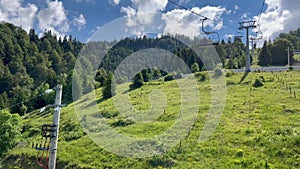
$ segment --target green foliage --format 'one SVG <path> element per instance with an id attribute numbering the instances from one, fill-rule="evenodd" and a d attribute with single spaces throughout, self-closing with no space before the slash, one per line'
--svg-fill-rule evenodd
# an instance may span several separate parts
<path id="1" fill-rule="evenodd" d="M 300 36 L 299 32 L 300 34 L 300 28 L 296 29 L 298 30 L 293 30 L 287 33 L 281 33 L 279 36 L 279 38 L 285 39 L 289 41 L 293 44 L 293 48 L 295 49 L 299 49 Z"/>
<path id="2" fill-rule="evenodd" d="M 253 83 L 252 86 L 257 88 L 258 87 L 262 87 L 264 85 L 261 78 L 256 78 Z"/>
<path id="3" fill-rule="evenodd" d="M 74 71 L 73 73 L 72 80 L 72 95 L 74 100 L 75 100 L 79 99 L 82 95 L 83 94 L 82 85 L 83 85 L 82 83 L 82 79 L 80 79 L 80 77 L 79 73 L 76 72 L 78 71 Z"/>
<path id="4" fill-rule="evenodd" d="M 300 144 L 299 111 L 299 100 L 292 97 L 279 79 L 283 79 L 287 83 L 296 91 L 299 91 L 299 71 L 288 72 L 258 73 L 252 72 L 240 85 L 239 82 L 244 73 L 238 73 L 226 78 L 227 86 L 226 105 L 218 126 L 212 135 L 205 142 L 199 143 L 198 139 L 206 120 L 211 117 L 208 113 L 211 106 L 211 83 L 207 80 L 197 84 L 200 93 L 200 107 L 195 124 L 191 130 L 189 135 L 181 139 L 175 147 L 163 154 L 152 157 L 137 159 L 119 156 L 109 152 L 95 143 L 83 132 L 76 117 L 76 113 L 74 109 L 74 104 L 83 107 L 89 106 L 92 101 L 85 101 L 79 100 L 62 109 L 57 167 L 62 168 L 135 168 L 139 169 L 146 168 L 172 168 L 176 169 L 189 168 L 299 168 L 299 158 L 297 154 L 300 150 Z M 137 122 L 131 124 L 127 119 L 119 114 L 112 98 L 102 99 L 102 93 L 100 89 L 96 90 L 96 98 L 99 102 L 100 113 L 87 112 L 81 120 L 96 125 L 99 119 L 112 126 L 115 131 L 126 136 L 136 138 L 151 138 L 167 131 L 177 119 L 181 105 L 181 93 L 176 81 L 171 81 L 167 83 L 161 83 L 154 81 L 135 90 L 127 91 L 130 101 L 135 109 L 143 113 L 151 108 L 151 103 L 148 95 L 155 89 L 161 90 L 166 96 L 167 105 L 158 119 L 152 122 L 143 123 Z M 38 164 L 34 164 L 36 152 L 30 148 L 31 143 L 40 138 L 40 124 L 52 121 L 52 115 L 42 115 L 32 112 L 24 116 L 24 126 L 23 136 L 27 136 L 23 142 L 24 146 L 18 146 L 8 151 L 3 158 L 3 168 L 37 168 Z M 264 87 L 258 89 L 252 86 L 252 82 L 256 79 L 262 80 L 262 76 L 265 80 Z M 160 149 L 165 150 L 166 142 L 158 143 Z M 156 82 L 156 85 L 148 85 Z M 92 96 L 88 93 L 87 97 Z"/>
<path id="5" fill-rule="evenodd" d="M 48 100 L 37 96 L 45 91 L 36 90 L 47 83 L 51 89 L 59 83 L 64 84 L 64 90 L 69 91 L 72 86 L 69 76 L 64 75 L 70 75 L 75 64 L 76 58 L 82 47 L 84 45 L 71 37 L 65 37 L 64 42 L 58 41 L 56 35 L 49 31 L 45 31 L 39 39 L 34 29 L 29 30 L 29 34 L 21 28 L 9 23 L 0 23 L 0 103 L 0 108 L 6 108 L 13 104 L 9 111 L 23 115 L 35 109 L 44 106 Z M 39 97 L 28 102 L 27 100 L 33 97 Z M 70 101 L 72 97 L 64 97 L 69 101 Z"/>
<path id="6" fill-rule="evenodd" d="M 153 78 L 159 79 L 157 78 L 160 78 L 162 75 L 159 69 L 155 68 L 153 70 L 153 76 L 152 74 Z"/>
<path id="7" fill-rule="evenodd" d="M 166 168 L 172 168 L 173 165 L 175 165 L 175 162 L 170 159 L 159 157 L 155 157 L 151 159 L 147 162 L 149 163 L 151 167 Z"/>
<path id="8" fill-rule="evenodd" d="M 0 109 L 4 109 L 4 108 L 9 106 L 9 100 L 6 92 L 2 92 L 4 93 L 0 94 Z"/>
<path id="9" fill-rule="evenodd" d="M 116 88 L 116 84 L 113 73 L 110 72 L 106 78 L 105 79 L 103 89 L 102 87 L 103 98 L 107 99 L 108 98 L 112 97 L 115 93 Z"/>
<path id="10" fill-rule="evenodd" d="M 194 74 L 195 78 L 197 78 L 199 82 L 204 82 L 207 78 L 208 80 L 208 76 L 207 73 L 203 72 L 198 72 Z"/>
<path id="11" fill-rule="evenodd" d="M 25 100 L 38 95 L 35 90 L 44 84 L 49 84 L 49 88 L 53 88 L 58 84 L 64 85 L 63 96 L 64 102 L 69 102 L 73 99 L 77 99 L 83 94 L 87 94 L 96 87 L 103 87 L 105 82 L 105 78 L 109 72 L 113 72 L 126 57 L 139 50 L 150 48 L 157 48 L 169 51 L 176 55 L 186 63 L 188 67 L 192 68 L 194 72 L 205 69 L 201 60 L 193 50 L 177 39 L 182 39 L 193 44 L 199 43 L 205 39 L 190 39 L 182 35 L 165 35 L 159 38 L 151 39 L 146 37 L 138 38 L 127 38 L 123 39 L 113 46 L 114 42 L 90 42 L 85 45 L 72 37 L 72 35 L 58 38 L 52 31 L 45 31 L 40 38 L 36 33 L 34 29 L 29 30 L 28 34 L 21 28 L 8 23 L 0 23 L 0 107 L 6 107 L 10 105 L 17 105 L 11 108 L 11 112 L 16 112 L 22 115 L 35 109 L 43 106 L 49 101 L 42 98 L 34 99 L 34 103 Z M 239 68 L 244 65 L 244 45 L 239 39 L 235 39 L 232 44 L 221 44 L 215 47 L 220 57 L 224 66 L 226 61 L 233 62 L 235 66 L 230 66 Z M 139 78 L 131 87 L 136 88 L 142 86 L 143 82 L 147 82 L 168 75 L 164 71 L 153 68 L 141 71 L 143 79 Z M 89 53 L 90 55 L 85 57 L 81 57 L 77 72 L 73 72 L 74 65 L 81 49 L 83 53 Z M 203 57 L 213 63 L 209 54 L 212 49 L 208 48 L 203 48 Z M 174 70 L 176 73 L 172 75 L 176 79 L 181 78 L 181 73 L 186 74 L 188 70 Z M 121 76 L 123 77 L 115 80 L 119 84 L 129 80 L 127 76 Z M 102 60 L 101 64 L 94 67 L 103 52 L 107 52 Z M 96 77 L 82 75 L 91 74 L 91 70 L 100 68 L 96 73 Z M 166 63 L 172 63 L 174 60 L 166 60 Z M 72 95 L 72 88 L 77 90 Z M 128 65 L 130 71 L 133 65 Z M 17 92 L 23 94 L 18 97 Z M 104 96 L 109 97 L 109 94 Z M 43 101 L 38 100 L 43 99 Z"/>
<path id="12" fill-rule="evenodd" d="M 19 141 L 21 137 L 21 121 L 20 117 L 16 114 L 10 114 L 9 111 L 4 109 L 5 110 L 0 110 L 0 143 L 1 141 L 0 148 L 0 157 L 9 149 L 14 147 Z"/>
<path id="13" fill-rule="evenodd" d="M 96 75 L 95 80 L 100 83 L 100 86 L 99 87 L 105 86 L 104 85 L 104 83 L 107 76 L 107 73 L 105 69 L 101 68 L 97 71 Z"/>
<path id="14" fill-rule="evenodd" d="M 117 119 L 110 125 L 113 127 L 126 127 L 126 126 L 134 124 L 135 122 L 129 119 Z"/>
<path id="15" fill-rule="evenodd" d="M 64 123 L 62 127 L 62 130 L 66 132 L 64 133 L 60 136 L 60 140 L 70 141 L 79 139 L 85 135 L 87 134 L 82 130 L 82 129 L 80 125 L 80 124 L 72 122 L 73 121 L 69 121 L 65 123 Z"/>
<path id="16" fill-rule="evenodd" d="M 134 76 L 133 82 L 130 86 L 131 89 L 135 89 L 141 87 L 142 86 L 144 81 L 143 76 L 141 72 L 140 72 Z"/>
<path id="17" fill-rule="evenodd" d="M 292 48 L 293 50 L 292 46 L 293 47 L 291 42 L 285 39 L 283 39 L 279 38 L 278 40 L 277 38 L 270 48 L 270 50 L 272 57 L 272 65 L 280 66 L 284 66 L 287 65 L 288 61 L 287 60 L 287 52 L 286 50 L 289 46 L 291 50 Z"/>
<path id="18" fill-rule="evenodd" d="M 191 67 L 192 72 L 194 73 L 200 71 L 200 69 L 198 63 L 193 63 Z"/>
<path id="19" fill-rule="evenodd" d="M 259 58 L 258 64 L 262 66 L 270 66 L 268 65 L 277 66 L 283 66 L 287 65 L 288 61 L 287 60 L 287 48 L 289 47 L 291 51 L 294 49 L 298 49 L 299 48 L 300 36 L 300 28 L 296 29 L 298 30 L 287 32 L 289 33 L 281 33 L 278 38 L 275 39 L 273 43 L 271 41 L 267 42 L 265 40 L 264 45 L 259 54 Z M 290 62 L 292 63 L 296 62 L 292 52 L 289 54 L 291 54 Z"/>
<path id="20" fill-rule="evenodd" d="M 165 82 L 174 80 L 174 78 L 172 74 L 168 74 L 168 75 L 164 77 L 164 80 Z"/>
<path id="21" fill-rule="evenodd" d="M 267 41 L 265 41 L 263 47 L 260 52 L 258 58 L 259 60 L 258 65 L 263 66 L 267 66 L 272 65 L 272 61 L 273 63 L 272 59 L 271 54 L 269 50 L 269 46 L 267 45 L 269 45 Z"/>

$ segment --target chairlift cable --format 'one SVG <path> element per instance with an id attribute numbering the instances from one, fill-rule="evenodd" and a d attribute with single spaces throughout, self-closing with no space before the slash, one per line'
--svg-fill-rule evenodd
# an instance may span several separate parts
<path id="1" fill-rule="evenodd" d="M 192 13 L 201 17 L 206 18 L 210 20 L 215 21 L 213 20 L 208 18 L 203 15 L 202 15 L 191 10 L 186 7 L 179 4 L 171 0 L 168 0 L 169 2 L 183 9 L 190 11 Z"/>
<path id="2" fill-rule="evenodd" d="M 203 18 L 203 19 L 207 18 L 205 19 L 212 21 L 216 23 L 220 23 L 214 19 L 209 18 L 205 16 L 195 12 L 188 8 L 173 1 L 174 0 L 169 0 L 167 1 L 177 6 L 190 12 Z M 225 26 L 231 28 L 235 29 L 237 28 L 229 25 L 222 24 Z"/>
<path id="3" fill-rule="evenodd" d="M 261 17 L 265 4 L 265 0 L 263 0 L 262 6 L 260 12 L 258 16 L 259 16 L 259 18 L 257 23 L 259 26 L 259 24 Z"/>
<path id="4" fill-rule="evenodd" d="M 0 109 L 0 110 L 9 109 L 15 106 L 26 103 L 32 100 L 45 95 L 50 94 L 48 93 L 42 93 L 38 95 L 27 99 L 23 101 L 17 103 L 9 106 L 2 109 Z"/>

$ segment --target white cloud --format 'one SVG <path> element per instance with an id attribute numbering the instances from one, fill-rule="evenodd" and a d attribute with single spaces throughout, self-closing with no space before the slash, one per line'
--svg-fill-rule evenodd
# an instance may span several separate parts
<path id="1" fill-rule="evenodd" d="M 148 26 L 154 22 L 154 17 L 157 16 L 156 13 L 164 10 L 168 2 L 168 0 L 131 0 L 132 6 L 122 7 L 121 8 L 121 12 L 126 14 L 126 26 L 129 27 L 128 31 L 133 34 L 139 36 L 143 35 L 145 30 L 145 26 L 148 25 Z"/>
<path id="2" fill-rule="evenodd" d="M 79 17 L 75 18 L 74 19 L 73 24 L 79 29 L 77 30 L 82 30 L 80 29 L 85 28 L 86 22 L 86 20 L 84 16 L 82 15 L 84 14 L 80 14 Z"/>
<path id="3" fill-rule="evenodd" d="M 109 4 L 113 6 L 119 5 L 121 1 L 122 0 L 108 0 Z"/>
<path id="4" fill-rule="evenodd" d="M 152 13 L 164 10 L 168 2 L 168 0 L 131 0 L 131 1 L 133 5 L 137 10 L 138 13 Z"/>
<path id="5" fill-rule="evenodd" d="M 246 12 L 247 13 L 242 13 L 241 17 L 239 17 L 243 20 L 249 20 L 249 17 L 250 13 Z"/>
<path id="6" fill-rule="evenodd" d="M 146 24 L 148 24 L 152 22 L 153 20 L 153 15 L 144 15 L 142 16 L 138 14 L 149 13 L 155 13 L 159 11 L 163 11 L 165 8 L 168 2 L 168 0 L 131 0 L 133 7 L 127 6 L 129 7 L 123 7 L 121 8 L 121 12 L 125 13 L 127 17 L 128 21 L 127 22 L 127 26 L 134 26 L 141 23 Z"/>
<path id="7" fill-rule="evenodd" d="M 65 32 L 69 31 L 69 22 L 67 17 L 67 13 L 65 9 L 64 8 L 63 3 L 57 0 L 53 1 L 51 1 L 47 0 L 46 3 L 47 7 L 40 10 L 37 16 L 39 23 L 39 29 L 42 30 L 46 30 L 44 29 L 50 30 L 55 33 L 57 34 L 62 33 L 67 33 Z"/>
<path id="8" fill-rule="evenodd" d="M 36 15 L 38 9 L 36 5 L 29 3 L 27 5 L 23 6 L 22 3 L 24 1 L 20 0 L 0 0 L 0 21 L 3 21 L 10 22 L 18 26 L 20 26 L 27 31 L 29 31 L 29 29 L 33 27 L 34 22 Z"/>
<path id="9" fill-rule="evenodd" d="M 237 5 L 234 5 L 234 9 L 235 11 L 240 9 L 241 8 Z"/>
<path id="10" fill-rule="evenodd" d="M 190 12 L 185 10 L 177 9 L 176 9 L 164 14 L 163 14 L 162 18 L 166 23 L 166 25 L 164 29 L 164 34 L 171 33 L 169 34 L 174 34 L 179 33 L 177 34 L 182 34 L 186 35 L 190 37 L 199 36 L 200 34 L 199 29 L 201 25 L 199 18 L 195 20 L 196 19 L 193 19 L 193 22 L 191 18 L 189 19 Z"/>
<path id="11" fill-rule="evenodd" d="M 114 4 L 117 5 L 120 3 L 120 0 L 113 0 Z"/>
<path id="12" fill-rule="evenodd" d="M 199 36 L 201 32 L 201 28 L 202 24 L 201 17 L 194 14 L 187 10 L 181 9 L 175 9 L 166 13 L 162 13 L 159 18 L 157 18 L 158 14 L 157 15 L 153 14 L 143 15 L 143 13 L 156 13 L 160 11 L 164 11 L 169 0 L 131 0 L 133 6 L 122 7 L 120 11 L 126 14 L 126 25 L 131 32 L 132 33 L 138 35 L 138 36 L 143 34 L 147 27 L 158 24 L 158 22 L 163 23 L 160 33 L 180 34 L 184 34 L 190 37 Z M 210 30 L 220 30 L 223 26 L 223 21 L 221 17 L 224 13 L 229 13 L 232 11 L 227 11 L 226 8 L 220 7 L 206 6 L 202 8 L 196 7 L 192 8 L 193 12 L 203 15 L 216 21 L 207 20 L 205 23 L 205 27 L 209 27 Z M 189 0 L 181 0 L 180 3 L 185 3 L 189 2 Z"/>
<path id="13" fill-rule="evenodd" d="M 202 26 L 202 21 L 200 17 L 194 14 L 189 11 L 181 9 L 175 9 L 171 11 L 170 11 L 165 14 L 164 13 L 161 19 L 165 21 L 166 25 L 164 29 L 164 33 L 176 34 L 183 34 L 192 38 L 200 35 L 200 31 Z M 201 15 L 203 15 L 210 19 L 214 20 L 216 21 L 207 20 L 204 24 L 205 27 L 208 27 L 213 30 L 218 30 L 222 28 L 223 26 L 223 22 L 221 18 L 222 15 L 226 12 L 226 8 L 218 7 L 206 6 L 202 8 L 195 7 L 191 10 Z M 219 22 L 214 22 L 217 21 Z"/>
<path id="14" fill-rule="evenodd" d="M 127 18 L 127 22 L 126 25 L 130 27 L 136 26 L 138 19 L 137 21 L 136 13 L 137 13 L 135 9 L 129 6 L 127 7 L 123 7 L 121 8 L 121 12 L 125 13 Z"/>
<path id="15" fill-rule="evenodd" d="M 260 21 L 260 29 L 262 32 L 264 37 L 263 40 L 266 40 L 270 38 L 272 39 L 279 35 L 279 33 L 284 32 L 288 32 L 288 31 L 296 29 L 300 27 L 300 21 L 299 23 L 300 13 L 300 4 L 298 0 L 266 0 L 267 8 L 267 10 L 263 13 L 262 13 Z M 258 15 L 254 19 L 258 20 Z"/>

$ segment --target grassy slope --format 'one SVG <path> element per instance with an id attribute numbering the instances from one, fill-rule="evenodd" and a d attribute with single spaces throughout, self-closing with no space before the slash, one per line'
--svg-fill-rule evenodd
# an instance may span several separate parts
<path id="1" fill-rule="evenodd" d="M 296 54 L 295 56 L 294 54 L 294 58 L 298 61 L 300 60 L 300 54 Z"/>
<path id="2" fill-rule="evenodd" d="M 62 110 L 61 117 L 60 139 L 58 153 L 58 168 L 169 168 L 171 164 L 173 168 L 292 168 L 300 168 L 300 106 L 300 72 L 284 72 L 280 73 L 250 73 L 242 85 L 238 83 L 243 74 L 236 74 L 226 78 L 228 88 L 226 106 L 219 125 L 210 139 L 203 143 L 198 143 L 197 140 L 206 118 L 210 103 L 210 86 L 208 81 L 198 83 L 201 96 L 201 106 L 196 123 L 189 136 L 182 141 L 181 147 L 177 146 L 164 155 L 143 159 L 134 159 L 117 156 L 104 150 L 91 141 L 87 135 L 81 129 L 75 113 L 72 103 Z M 152 89 L 160 89 L 164 91 L 168 102 L 165 113 L 155 122 L 147 125 L 135 124 L 124 127 L 116 127 L 117 131 L 133 136 L 151 136 L 169 127 L 177 116 L 180 103 L 178 103 L 179 91 L 175 81 L 158 84 L 148 84 L 139 89 L 130 92 L 131 101 L 136 109 L 147 110 L 150 106 L 148 95 Z M 25 140 L 17 147 L 9 151 L 4 161 L 3 168 L 38 168 L 34 161 L 35 151 L 29 148 L 32 142 L 39 139 L 39 126 L 43 123 L 50 123 L 52 116 L 48 114 L 41 114 L 34 112 L 24 118 L 25 129 L 24 136 Z M 111 99 L 99 101 L 99 108 L 108 114 L 115 114 L 116 110 Z M 254 88 L 251 84 L 254 79 L 261 76 L 265 77 L 264 87 Z M 117 121 L 119 116 L 108 119 L 109 124 Z M 292 88 L 292 95 L 286 89 L 286 85 Z M 293 93 L 294 89 L 297 95 L 295 99 Z M 101 99 L 101 93 L 96 96 Z"/>

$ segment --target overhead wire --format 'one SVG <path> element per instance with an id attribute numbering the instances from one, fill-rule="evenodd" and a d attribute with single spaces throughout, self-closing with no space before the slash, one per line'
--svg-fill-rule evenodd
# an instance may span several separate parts
<path id="1" fill-rule="evenodd" d="M 215 21 L 205 16 L 195 12 L 184 6 L 179 4 L 180 3 L 177 3 L 171 0 L 169 0 L 167 1 L 181 8 L 189 11 L 194 14 L 204 18 L 207 18 L 208 20 Z"/>
<path id="2" fill-rule="evenodd" d="M 172 3 L 172 4 L 177 6 L 190 12 L 203 18 L 204 19 L 209 20 L 218 24 L 220 22 L 215 20 L 216 19 L 212 19 L 203 15 L 200 14 L 182 5 L 173 1 L 174 0 L 168 0 L 168 2 Z M 223 25 L 230 28 L 237 29 L 237 28 L 230 25 L 227 25 L 223 23 Z"/>
<path id="3" fill-rule="evenodd" d="M 38 95 L 37 95 L 33 97 L 29 98 L 25 100 L 14 104 L 4 108 L 5 109 L 0 109 L 1 110 L 9 109 L 18 105 L 20 105 L 30 101 L 39 97 L 49 94 L 50 93 L 43 93 Z"/>
<path id="4" fill-rule="evenodd" d="M 265 0 L 263 0 L 262 6 L 258 16 L 259 16 L 259 18 L 257 22 L 258 26 L 261 18 L 261 17 L 265 4 Z"/>

